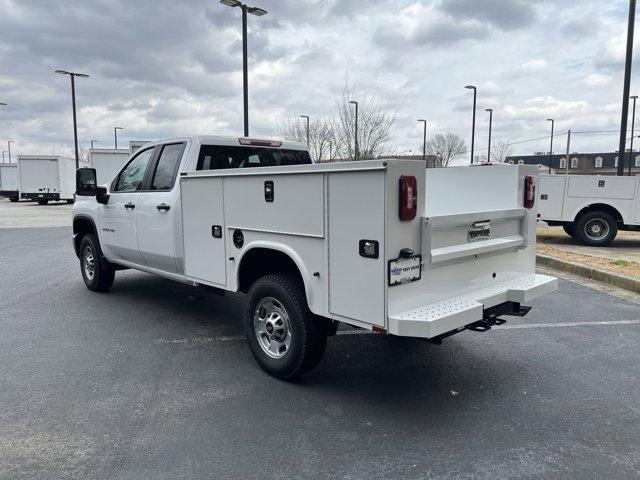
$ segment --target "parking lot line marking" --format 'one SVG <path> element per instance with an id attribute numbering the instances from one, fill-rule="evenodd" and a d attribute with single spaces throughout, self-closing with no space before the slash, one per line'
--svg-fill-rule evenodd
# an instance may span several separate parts
<path id="1" fill-rule="evenodd" d="M 242 335 L 236 335 L 234 336 L 204 337 L 200 337 L 176 339 L 159 339 L 154 342 L 157 344 L 182 344 L 191 343 L 195 344 L 206 343 L 212 343 L 236 341 L 242 341 L 246 340 L 246 337 Z M 340 336 L 351 335 L 372 334 L 372 332 L 367 330 L 359 329 L 357 330 L 350 330 L 338 331 L 336 335 Z"/>
<path id="2" fill-rule="evenodd" d="M 625 325 L 640 324 L 640 320 L 621 320 L 619 321 L 605 321 L 563 322 L 553 323 L 531 324 L 509 325 L 505 325 L 493 327 L 495 329 L 531 329 L 535 328 L 570 327 L 595 326 L 606 326 Z"/>
<path id="3" fill-rule="evenodd" d="M 550 328 L 565 328 L 591 326 L 615 326 L 640 324 L 640 320 L 621 320 L 619 321 L 597 321 L 546 323 L 496 326 L 492 328 L 496 330 L 521 329 Z M 193 344 L 216 343 L 240 341 L 245 341 L 246 337 L 242 335 L 235 335 L 231 336 L 202 337 L 175 339 L 159 339 L 154 342 L 157 344 L 185 344 L 189 343 Z M 357 329 L 355 330 L 342 330 L 337 332 L 336 336 L 364 335 L 372 334 L 371 330 Z"/>

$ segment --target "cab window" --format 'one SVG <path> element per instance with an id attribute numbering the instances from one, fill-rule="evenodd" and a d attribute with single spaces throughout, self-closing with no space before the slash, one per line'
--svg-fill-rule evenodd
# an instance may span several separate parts
<path id="1" fill-rule="evenodd" d="M 139 190 L 141 188 L 147 168 L 155 150 L 155 148 L 151 148 L 140 153 L 124 168 L 118 177 L 114 190 L 117 192 L 131 192 Z"/>
<path id="2" fill-rule="evenodd" d="M 172 189 L 174 184 L 177 172 L 184 148 L 184 143 L 179 144 L 172 144 L 163 146 L 156 166 L 151 185 L 151 190 L 156 191 L 167 191 Z"/>
<path id="3" fill-rule="evenodd" d="M 201 147 L 197 168 L 197 170 L 207 170 L 279 166 L 302 165 L 312 163 L 309 153 L 305 151 L 255 147 L 227 146 L 208 146 L 206 145 Z"/>

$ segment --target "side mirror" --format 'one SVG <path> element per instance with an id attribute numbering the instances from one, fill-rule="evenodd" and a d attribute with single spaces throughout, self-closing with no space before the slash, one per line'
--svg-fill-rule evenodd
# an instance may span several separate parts
<path id="1" fill-rule="evenodd" d="M 76 196 L 96 196 L 98 190 L 97 183 L 96 170 L 93 168 L 81 168 L 76 171 Z"/>

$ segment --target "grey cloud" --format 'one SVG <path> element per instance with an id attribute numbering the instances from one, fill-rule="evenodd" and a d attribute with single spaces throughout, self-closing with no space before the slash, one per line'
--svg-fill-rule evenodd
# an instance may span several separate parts
<path id="1" fill-rule="evenodd" d="M 440 8 L 442 11 L 456 18 L 478 20 L 492 25 L 503 30 L 513 30 L 522 29 L 533 23 L 536 19 L 535 10 L 532 5 L 537 2 L 530 0 L 443 0 Z"/>

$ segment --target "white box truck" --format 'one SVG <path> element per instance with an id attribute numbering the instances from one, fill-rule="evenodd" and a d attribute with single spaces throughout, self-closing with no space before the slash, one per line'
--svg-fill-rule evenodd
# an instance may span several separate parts
<path id="1" fill-rule="evenodd" d="M 14 163 L 6 163 L 4 164 L 0 164 L 0 196 L 8 198 L 12 202 L 19 202 L 19 188 L 18 165 Z"/>
<path id="2" fill-rule="evenodd" d="M 148 141 L 141 141 L 135 140 L 137 141 L 130 141 L 129 144 L 129 155 L 131 156 L 137 152 L 140 148 L 148 143 L 151 143 Z"/>
<path id="3" fill-rule="evenodd" d="M 560 175 L 542 174 L 539 179 L 539 218 L 551 226 L 562 226 L 567 234 L 587 245 L 594 246 L 606 246 L 614 240 L 619 230 L 640 231 L 640 176 Z"/>
<path id="4" fill-rule="evenodd" d="M 92 291 L 109 291 L 118 269 L 132 268 L 219 293 L 240 291 L 248 294 L 243 324 L 252 354 L 264 371 L 282 380 L 294 378 L 316 367 L 323 355 L 327 340 L 341 322 L 379 334 L 423 338 L 439 344 L 446 337 L 467 330 L 483 332 L 503 322 L 502 315 L 525 315 L 530 301 L 557 289 L 557 279 L 535 273 L 536 225 L 535 190 L 536 166 L 483 166 L 425 170 L 423 161 L 383 160 L 314 165 L 305 144 L 208 136 L 196 136 L 153 143 L 143 147 L 106 188 L 97 185 L 94 169 L 78 170 L 77 200 L 73 212 L 74 245 L 85 284 Z"/>
<path id="5" fill-rule="evenodd" d="M 113 180 L 117 174 L 127 162 L 130 157 L 130 153 L 129 149 L 92 149 L 89 153 L 89 162 L 92 167 L 96 169 L 98 185 L 105 185 Z"/>
<path id="6" fill-rule="evenodd" d="M 36 201 L 39 205 L 45 205 L 50 201 L 65 201 L 73 204 L 75 189 L 75 159 L 59 156 L 42 156 L 18 155 L 18 161 L 20 188 L 20 197 Z M 87 166 L 84 162 L 81 166 Z"/>

